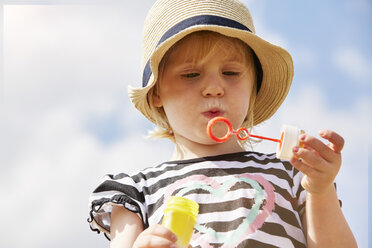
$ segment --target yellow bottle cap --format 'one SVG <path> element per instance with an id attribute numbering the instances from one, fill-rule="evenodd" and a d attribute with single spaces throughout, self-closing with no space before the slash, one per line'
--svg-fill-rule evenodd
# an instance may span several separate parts
<path id="1" fill-rule="evenodd" d="M 199 207 L 198 203 L 189 199 L 183 197 L 175 196 L 171 196 L 167 202 L 166 208 L 164 209 L 164 213 L 171 211 L 177 211 L 182 212 L 189 215 L 195 219 L 196 221 L 196 217 L 198 213 Z"/>

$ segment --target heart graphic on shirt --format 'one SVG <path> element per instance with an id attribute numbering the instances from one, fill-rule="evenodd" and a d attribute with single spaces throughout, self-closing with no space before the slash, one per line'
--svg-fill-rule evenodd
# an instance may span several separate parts
<path id="1" fill-rule="evenodd" d="M 214 230 L 214 229 L 195 223 L 195 229 L 199 232 L 193 235 L 193 239 L 198 239 L 201 247 L 212 247 L 207 240 L 203 240 L 202 234 L 210 235 L 218 239 L 218 242 L 225 244 L 221 247 L 235 247 L 244 240 L 247 235 L 253 233 L 262 226 L 268 216 L 270 216 L 274 207 L 275 200 L 274 187 L 265 179 L 259 175 L 245 173 L 234 177 L 231 177 L 223 183 L 220 183 L 213 179 L 203 175 L 194 175 L 177 181 L 168 188 L 164 196 L 165 201 L 178 189 L 182 188 L 176 195 L 181 196 L 185 195 L 189 192 L 197 189 L 201 189 L 207 191 L 216 198 L 223 198 L 230 189 L 232 187 L 237 183 L 244 182 L 250 185 L 255 191 L 254 202 L 248 214 L 235 231 L 227 236 Z M 183 188 L 184 185 L 188 185 Z"/>

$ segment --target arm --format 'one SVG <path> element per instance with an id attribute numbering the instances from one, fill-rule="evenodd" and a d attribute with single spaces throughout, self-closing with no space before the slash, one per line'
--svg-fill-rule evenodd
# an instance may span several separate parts
<path id="1" fill-rule="evenodd" d="M 143 230 L 141 221 L 138 215 L 122 207 L 117 206 L 113 206 L 111 217 L 111 227 L 110 236 L 111 240 L 110 244 L 110 248 L 131 248 L 138 236 Z"/>
<path id="2" fill-rule="evenodd" d="M 330 190 L 322 195 L 318 195 L 308 194 L 306 201 L 306 212 L 307 234 L 308 247 L 358 247 L 352 233 L 344 216 L 340 207 L 335 188 L 333 186 Z"/>
<path id="3" fill-rule="evenodd" d="M 358 247 L 353 235 L 340 208 L 337 195 L 333 183 L 336 176 L 341 166 L 341 153 L 344 143 L 343 138 L 334 132 L 328 130 L 320 132 L 320 136 L 328 140 L 330 144 L 326 145 L 318 139 L 307 135 L 301 136 L 301 142 L 305 147 L 295 147 L 293 150 L 295 157 L 291 159 L 291 164 L 299 170 L 303 172 L 304 176 L 301 182 L 302 185 L 307 192 L 306 203 L 306 208 L 304 225 L 307 237 L 308 248 L 330 247 L 345 247 L 349 248 Z"/>
<path id="4" fill-rule="evenodd" d="M 120 206 L 113 206 L 111 217 L 111 230 L 110 235 L 111 237 L 110 248 L 122 248 L 161 247 L 165 248 L 172 247 L 176 247 L 175 244 L 177 237 L 170 231 L 164 227 L 160 225 L 156 225 L 152 226 L 145 230 L 143 230 L 142 223 L 138 215 Z"/>

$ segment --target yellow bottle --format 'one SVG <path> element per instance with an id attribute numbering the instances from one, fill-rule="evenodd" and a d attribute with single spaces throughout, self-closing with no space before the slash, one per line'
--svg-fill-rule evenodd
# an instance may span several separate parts
<path id="1" fill-rule="evenodd" d="M 178 248 L 187 248 L 192 235 L 194 226 L 196 221 L 199 208 L 199 205 L 195 202 L 186 198 L 181 197 L 177 196 L 170 197 L 164 210 L 164 214 L 163 218 L 162 225 L 166 227 L 178 236 L 177 245 Z"/>

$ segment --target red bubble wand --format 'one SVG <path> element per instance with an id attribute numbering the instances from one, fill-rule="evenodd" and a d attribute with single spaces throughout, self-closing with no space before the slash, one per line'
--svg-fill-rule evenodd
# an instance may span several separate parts
<path id="1" fill-rule="evenodd" d="M 276 139 L 250 134 L 246 128 L 240 128 L 234 131 L 231 123 L 227 118 L 223 117 L 215 117 L 208 122 L 207 131 L 208 134 L 210 138 L 216 142 L 221 143 L 226 141 L 230 138 L 232 134 L 236 134 L 237 138 L 240 140 L 245 140 L 251 137 L 254 138 L 267 140 L 280 143 L 281 145 L 283 137 L 280 139 Z M 215 136 L 212 131 L 212 126 L 218 122 L 222 122 L 226 124 L 228 130 L 227 131 L 226 135 L 220 138 Z"/>

